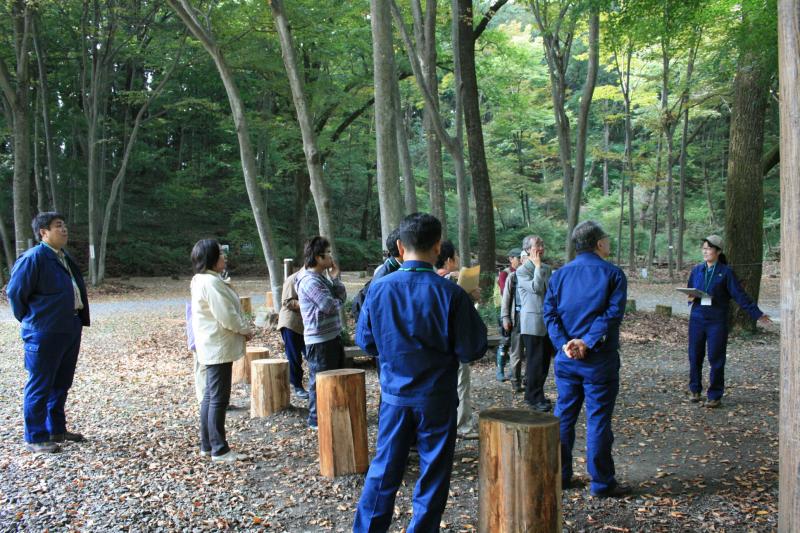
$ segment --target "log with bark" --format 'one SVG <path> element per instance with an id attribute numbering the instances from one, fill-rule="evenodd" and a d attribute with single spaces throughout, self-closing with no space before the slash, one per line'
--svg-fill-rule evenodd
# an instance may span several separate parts
<path id="1" fill-rule="evenodd" d="M 243 383 L 250 384 L 251 380 L 251 365 L 254 360 L 269 358 L 269 352 L 268 348 L 261 346 L 256 347 L 247 347 L 246 350 L 245 356 L 234 362 L 232 372 L 232 384 Z"/>
<path id="2" fill-rule="evenodd" d="M 288 361 L 280 359 L 258 359 L 251 362 L 251 418 L 266 417 L 284 409 L 289 406 L 289 392 Z"/>
<path id="3" fill-rule="evenodd" d="M 365 371 L 358 369 L 340 369 L 316 373 L 316 382 L 320 468 L 322 475 L 330 478 L 341 475 L 366 472 L 369 465 L 366 420 Z"/>

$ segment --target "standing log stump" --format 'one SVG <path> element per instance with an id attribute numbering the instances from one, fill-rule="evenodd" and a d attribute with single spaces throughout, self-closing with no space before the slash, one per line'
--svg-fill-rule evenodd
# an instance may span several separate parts
<path id="1" fill-rule="evenodd" d="M 242 312 L 246 314 L 252 315 L 253 313 L 252 302 L 251 297 L 247 296 L 240 296 L 239 298 Z"/>
<path id="2" fill-rule="evenodd" d="M 265 293 L 265 306 L 267 310 L 273 310 L 274 306 L 274 301 L 273 294 L 270 290 Z"/>
<path id="3" fill-rule="evenodd" d="M 668 317 L 672 317 L 672 307 L 668 305 L 655 305 L 655 314 L 659 316 Z"/>
<path id="4" fill-rule="evenodd" d="M 251 418 L 264 417 L 271 415 L 288 407 L 290 402 L 289 395 L 288 361 L 280 359 L 258 359 L 251 362 Z"/>
<path id="5" fill-rule="evenodd" d="M 519 532 L 540 533 L 562 532 L 561 500 L 561 479 L 559 419 L 551 415 L 526 409 L 494 408 L 482 411 L 479 416 L 480 448 L 479 477 L 479 531 L 485 533 Z"/>
<path id="6" fill-rule="evenodd" d="M 633 313 L 637 312 L 637 309 L 636 300 L 632 299 L 627 299 L 626 302 L 625 313 Z"/>
<path id="7" fill-rule="evenodd" d="M 232 384 L 242 383 L 251 384 L 251 365 L 254 360 L 264 359 L 269 357 L 269 352 L 268 348 L 261 346 L 256 346 L 252 347 L 246 347 L 246 352 L 244 357 L 234 362 L 232 370 Z"/>
<path id="8" fill-rule="evenodd" d="M 320 467 L 322 475 L 329 478 L 347 474 L 362 473 L 366 472 L 369 464 L 368 453 L 366 414 L 365 371 L 358 369 L 340 369 L 316 373 L 316 387 Z"/>

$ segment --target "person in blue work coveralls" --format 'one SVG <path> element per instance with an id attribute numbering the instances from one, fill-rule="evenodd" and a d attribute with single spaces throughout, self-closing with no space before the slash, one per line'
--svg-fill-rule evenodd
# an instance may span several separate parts
<path id="1" fill-rule="evenodd" d="M 40 244 L 25 252 L 14 264 L 7 288 L 8 298 L 15 317 L 21 324 L 21 336 L 24 343 L 25 367 L 29 375 L 24 391 L 23 407 L 24 419 L 24 436 L 27 448 L 36 453 L 56 453 L 61 449 L 58 443 L 66 441 L 79 442 L 85 440 L 81 434 L 68 431 L 66 427 L 65 405 L 68 392 L 72 384 L 77 362 L 81 339 L 82 328 L 90 324 L 89 309 L 86 289 L 79 266 L 64 250 L 68 240 L 68 232 L 64 216 L 56 212 L 41 212 L 32 221 L 33 232 Z"/>
<path id="2" fill-rule="evenodd" d="M 578 485 L 578 481 L 572 479 L 572 454 L 575 438 L 575 425 L 585 399 L 586 404 L 587 448 L 587 465 L 591 479 L 590 492 L 597 497 L 616 497 L 630 494 L 631 488 L 616 481 L 612 452 L 613 434 L 611 424 L 614 407 L 619 388 L 619 330 L 624 313 L 627 291 L 627 279 L 620 268 L 606 261 L 611 252 L 610 239 L 597 222 L 585 221 L 575 227 L 571 236 L 578 256 L 552 275 L 544 301 L 544 319 L 550 338 L 557 350 L 555 361 L 555 378 L 558 395 L 555 414 L 560 420 L 562 488 L 571 488 Z"/>
<path id="3" fill-rule="evenodd" d="M 405 217 L 400 226 L 398 245 L 404 256 L 404 263 L 398 271 L 372 283 L 357 325 L 356 342 L 366 353 L 379 358 L 382 399 L 380 411 L 376 454 L 368 471 L 353 525 L 354 533 L 388 531 L 394 509 L 395 495 L 402 481 L 411 444 L 416 441 L 419 454 L 420 473 L 413 494 L 413 516 L 406 532 L 413 533 L 438 531 L 448 495 L 456 439 L 457 377 L 459 362 L 467 363 L 479 359 L 487 351 L 487 329 L 474 307 L 469 295 L 458 285 L 436 274 L 432 266 L 440 252 L 441 222 L 431 215 L 416 213 Z"/>
<path id="4" fill-rule="evenodd" d="M 689 304 L 691 308 L 689 325 L 688 353 L 690 374 L 689 379 L 689 392 L 691 402 L 698 403 L 702 398 L 702 367 L 707 345 L 710 370 L 709 384 L 705 406 L 711 408 L 719 408 L 724 390 L 724 373 L 728 332 L 728 310 L 731 297 L 755 320 L 765 323 L 770 323 L 771 319 L 759 309 L 744 291 L 722 252 L 723 246 L 722 238 L 717 235 L 711 235 L 702 240 L 702 251 L 704 262 L 695 266 L 691 271 L 687 287 L 701 290 L 710 295 L 710 298 L 696 298 L 689 295 Z"/>

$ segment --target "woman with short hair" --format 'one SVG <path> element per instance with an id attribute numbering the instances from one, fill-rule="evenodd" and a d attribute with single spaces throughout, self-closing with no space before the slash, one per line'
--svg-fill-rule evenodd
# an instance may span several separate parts
<path id="1" fill-rule="evenodd" d="M 200 364 L 206 365 L 206 386 L 200 409 L 200 456 L 211 456 L 212 461 L 229 462 L 246 459 L 245 455 L 233 452 L 228 445 L 225 434 L 225 412 L 230 400 L 233 362 L 243 357 L 245 353 L 245 343 L 255 335 L 242 312 L 238 295 L 229 284 L 224 281 L 220 275 L 225 270 L 225 258 L 217 241 L 213 239 L 204 239 L 196 242 L 191 254 L 194 275 L 191 282 L 192 327 L 194 332 L 197 355 Z"/>

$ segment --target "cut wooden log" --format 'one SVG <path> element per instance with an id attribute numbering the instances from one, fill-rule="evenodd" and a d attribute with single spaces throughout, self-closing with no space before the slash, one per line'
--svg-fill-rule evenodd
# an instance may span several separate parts
<path id="1" fill-rule="evenodd" d="M 274 306 L 273 294 L 269 291 L 268 290 L 265 294 L 265 306 L 267 310 L 273 310 Z"/>
<path id="2" fill-rule="evenodd" d="M 562 531 L 561 500 L 561 477 L 559 431 L 559 420 L 555 416 L 526 409 L 493 408 L 482 411 L 479 416 L 480 448 L 479 477 L 479 531 L 486 533 L 514 532 L 549 533 Z"/>
<path id="3" fill-rule="evenodd" d="M 280 359 L 258 359 L 251 362 L 251 418 L 265 417 L 273 414 L 288 407 L 290 402 L 289 397 L 288 361 Z"/>
<path id="4" fill-rule="evenodd" d="M 252 315 L 253 313 L 252 302 L 251 297 L 247 296 L 240 296 L 239 298 L 242 312 L 246 314 Z"/>
<path id="5" fill-rule="evenodd" d="M 264 359 L 269 357 L 269 352 L 268 348 L 261 346 L 254 346 L 252 347 L 247 347 L 246 352 L 244 357 L 234 362 L 232 372 L 232 384 L 243 383 L 250 384 L 251 380 L 251 364 L 253 360 Z"/>
<path id="6" fill-rule="evenodd" d="M 636 300 L 634 299 L 627 299 L 626 302 L 625 313 L 634 313 L 637 311 Z"/>
<path id="7" fill-rule="evenodd" d="M 672 316 L 672 306 L 666 305 L 656 305 L 655 308 L 655 314 L 661 316 L 668 317 Z"/>
<path id="8" fill-rule="evenodd" d="M 369 464 L 367 436 L 365 382 L 365 371 L 358 369 L 340 369 L 316 373 L 316 387 L 320 466 L 322 475 L 331 478 L 342 475 L 366 472 Z"/>

